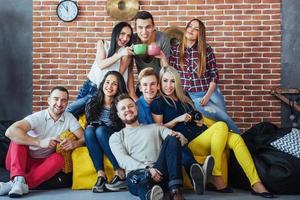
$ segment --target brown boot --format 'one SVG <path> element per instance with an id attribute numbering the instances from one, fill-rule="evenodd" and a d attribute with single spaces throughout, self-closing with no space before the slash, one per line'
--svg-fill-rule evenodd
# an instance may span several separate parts
<path id="1" fill-rule="evenodd" d="M 183 194 L 181 190 L 182 189 L 176 188 L 178 189 L 172 189 L 174 190 L 170 191 L 170 200 L 185 200 L 183 196 Z"/>

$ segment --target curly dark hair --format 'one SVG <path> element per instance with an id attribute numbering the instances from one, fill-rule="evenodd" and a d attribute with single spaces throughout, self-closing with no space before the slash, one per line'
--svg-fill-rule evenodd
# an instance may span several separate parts
<path id="1" fill-rule="evenodd" d="M 96 96 L 92 97 L 90 101 L 87 104 L 85 108 L 85 113 L 87 121 L 86 125 L 90 124 L 90 122 L 99 120 L 98 119 L 98 117 L 103 106 L 104 101 L 104 97 L 105 95 L 103 91 L 103 86 L 105 82 L 107 77 L 110 75 L 112 75 L 116 77 L 118 81 L 118 89 L 116 95 L 115 93 L 115 97 L 123 93 L 128 93 L 127 90 L 125 82 L 123 77 L 119 72 L 115 71 L 110 71 L 105 74 L 105 75 L 98 88 Z M 112 123 L 110 127 L 115 131 L 117 131 L 121 130 L 124 126 L 124 125 L 120 118 L 118 117 L 114 103 L 112 105 L 110 114 L 109 119 L 110 119 Z"/>

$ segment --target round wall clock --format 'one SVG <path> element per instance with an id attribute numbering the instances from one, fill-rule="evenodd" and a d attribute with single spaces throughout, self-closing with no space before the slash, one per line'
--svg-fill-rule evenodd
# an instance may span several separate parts
<path id="1" fill-rule="evenodd" d="M 65 22 L 70 22 L 74 20 L 75 20 L 79 13 L 79 9 L 76 2 L 75 2 L 71 0 L 62 0 L 57 6 L 56 11 L 58 18 Z"/>

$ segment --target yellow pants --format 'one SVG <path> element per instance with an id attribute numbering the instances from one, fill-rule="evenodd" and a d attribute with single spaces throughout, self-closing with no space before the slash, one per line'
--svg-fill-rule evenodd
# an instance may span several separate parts
<path id="1" fill-rule="evenodd" d="M 252 186 L 256 183 L 261 181 L 258 175 L 254 162 L 248 149 L 244 141 L 240 135 L 230 132 L 228 134 L 227 144 L 226 148 L 233 150 L 235 157 L 245 173 L 251 185 Z"/>
<path id="2" fill-rule="evenodd" d="M 216 176 L 222 176 L 221 167 L 222 163 L 221 162 L 222 154 L 226 153 L 225 152 L 225 148 L 232 149 L 239 163 L 244 171 L 250 182 L 251 186 L 256 183 L 260 181 L 259 177 L 252 158 L 250 153 L 241 136 L 232 132 L 228 132 L 228 128 L 225 122 L 216 122 L 205 131 L 193 140 L 188 145 L 192 152 L 196 156 L 206 156 L 210 154 L 214 157 L 215 163 L 212 174 Z M 227 164 L 226 162 L 222 164 Z"/>
<path id="3" fill-rule="evenodd" d="M 221 159 L 227 142 L 228 132 L 228 128 L 225 122 L 216 122 L 205 131 L 193 140 L 188 145 L 192 152 L 195 156 L 203 156 L 212 155 L 215 161 L 215 163 L 212 174 L 217 176 L 221 176 L 222 175 L 221 168 Z"/>

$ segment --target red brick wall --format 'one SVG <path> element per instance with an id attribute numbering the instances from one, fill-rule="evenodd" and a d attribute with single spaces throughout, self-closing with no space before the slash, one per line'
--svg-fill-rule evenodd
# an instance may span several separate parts
<path id="1" fill-rule="evenodd" d="M 241 128 L 247 128 L 256 123 L 266 120 L 280 124 L 280 102 L 270 95 L 270 89 L 280 85 L 280 49 L 281 23 L 280 0 L 145 0 L 140 2 L 140 10 L 148 10 L 153 14 L 158 31 L 170 26 L 185 26 L 187 21 L 195 17 L 203 20 L 207 27 L 207 35 L 209 43 L 215 50 L 221 79 L 219 84 L 225 97 L 229 113 Z M 106 0 L 77 0 L 80 10 L 80 14 L 74 22 L 68 23 L 62 22 L 57 18 L 55 9 L 59 0 L 33 0 L 33 110 L 37 111 L 46 107 L 48 93 L 51 87 L 57 85 L 64 85 L 70 90 L 73 101 L 88 72 L 95 58 L 95 43 L 101 38 L 109 38 L 112 26 L 117 22 L 106 14 Z"/>

